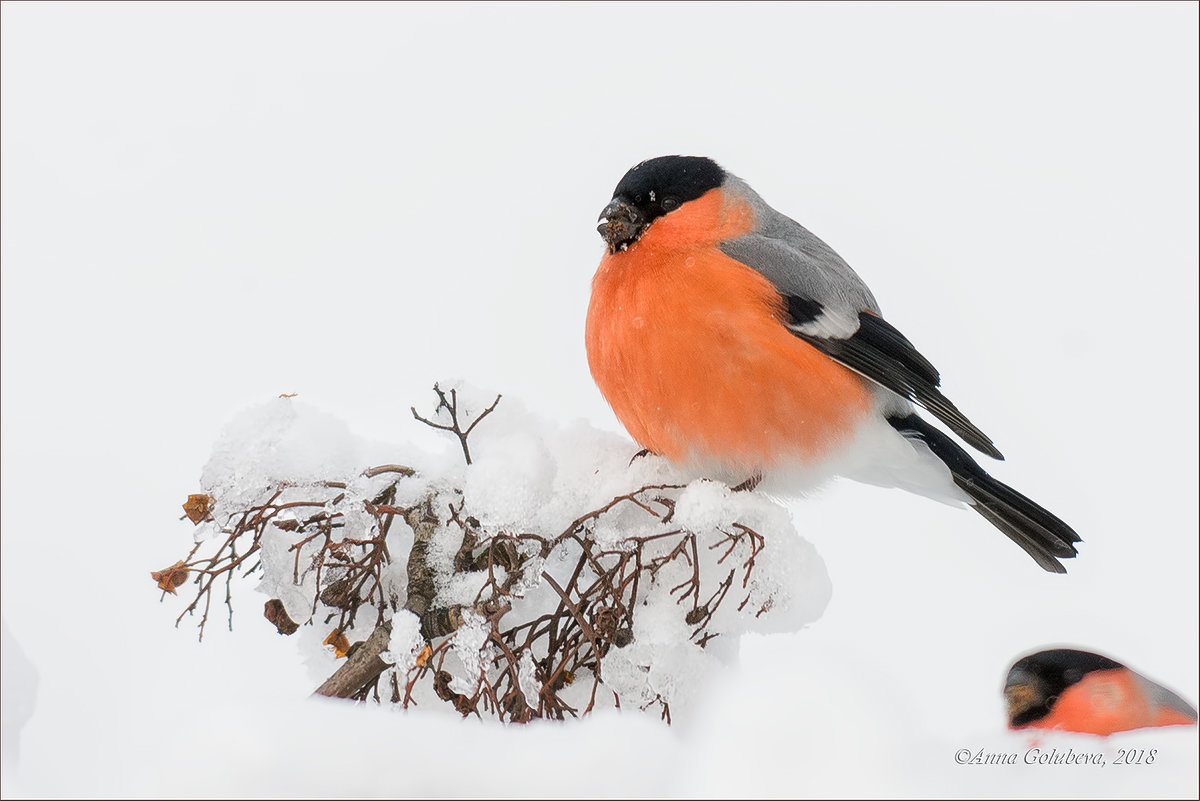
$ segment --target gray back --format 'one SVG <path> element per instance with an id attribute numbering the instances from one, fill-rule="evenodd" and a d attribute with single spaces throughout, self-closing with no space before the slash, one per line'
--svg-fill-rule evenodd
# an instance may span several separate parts
<path id="1" fill-rule="evenodd" d="M 1197 720 L 1197 710 L 1177 694 L 1170 690 L 1135 672 L 1134 676 L 1143 691 L 1150 701 L 1152 706 L 1164 706 L 1189 717 L 1193 720 Z"/>
<path id="2" fill-rule="evenodd" d="M 880 315 L 879 306 L 867 286 L 836 252 L 804 227 L 773 209 L 741 179 L 729 173 L 723 186 L 726 191 L 742 195 L 753 209 L 758 223 L 754 232 L 722 244 L 721 249 L 729 256 L 763 274 L 785 295 L 794 295 L 819 302 L 831 312 L 856 314 L 864 308 Z"/>

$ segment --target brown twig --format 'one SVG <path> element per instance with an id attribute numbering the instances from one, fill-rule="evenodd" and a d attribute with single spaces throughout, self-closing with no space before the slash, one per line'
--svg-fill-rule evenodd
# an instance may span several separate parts
<path id="1" fill-rule="evenodd" d="M 391 631 L 391 621 L 378 625 L 365 642 L 334 674 L 315 690 L 314 695 L 342 698 L 350 698 L 375 681 L 390 666 L 378 656 L 388 648 Z"/>
<path id="2" fill-rule="evenodd" d="M 595 708 L 606 655 L 632 642 L 636 615 L 649 596 L 674 598 L 692 632 L 691 640 L 701 647 L 719 633 L 708 628 L 739 574 L 743 590 L 748 589 L 766 538 L 740 522 L 712 533 L 670 526 L 681 484 L 652 484 L 618 495 L 579 516 L 559 532 L 489 531 L 471 514 L 461 492 L 449 487 L 431 489 L 415 506 L 396 506 L 397 482 L 416 474 L 401 464 L 381 464 L 361 473 L 368 480 L 390 475 L 395 479 L 369 497 L 345 482 L 327 481 L 297 486 L 284 483 L 263 490 L 264 501 L 229 515 L 223 527 L 210 518 L 202 522 L 219 532 L 207 557 L 196 544 L 186 559 L 155 576 L 167 592 L 181 581 L 180 572 L 195 579 L 196 595 L 180 617 L 202 608 L 201 637 L 217 580 L 225 581 L 225 602 L 232 617 L 231 583 L 233 572 L 252 573 L 268 525 L 291 533 L 292 581 L 314 589 L 309 621 L 288 621 L 292 631 L 324 614 L 326 625 L 337 617 L 337 632 L 351 632 L 359 609 L 375 610 L 375 625 L 364 641 L 336 646 L 347 651 L 348 659 L 314 692 L 318 695 L 363 700 L 381 698 L 380 683 L 390 666 L 382 657 L 391 644 L 392 616 L 402 608 L 418 617 L 424 647 L 405 674 L 393 670 L 383 683 L 384 697 L 405 707 L 417 703 L 416 688 L 423 686 L 464 715 L 488 715 L 514 722 L 588 714 Z M 446 661 L 465 621 L 473 614 L 484 617 L 490 629 L 477 674 L 458 678 L 474 688 L 465 694 L 450 689 L 457 660 Z M 456 392 L 433 385 L 438 401 L 433 417 L 446 410 L 449 425 L 412 413 L 420 422 L 456 435 L 467 463 L 472 463 L 467 438 L 501 398 L 471 419 L 459 406 Z M 597 520 L 619 513 L 644 516 L 658 528 L 601 548 L 592 534 Z M 391 569 L 387 539 L 395 518 L 402 518 L 413 533 L 401 584 Z M 518 586 L 540 583 L 554 591 L 557 600 L 534 611 L 517 601 Z M 476 575 L 479 589 L 468 603 L 438 601 L 439 588 L 459 585 Z M 449 536 L 444 526 L 462 535 L 450 563 L 432 558 L 435 536 Z M 580 686 L 579 709 L 563 692 L 590 673 L 590 688 Z M 365 509 L 367 532 L 347 535 L 347 522 L 360 520 Z M 669 700 L 658 696 L 643 708 L 657 704 L 670 722 Z M 531 662 L 537 693 L 530 693 L 527 674 Z M 718 566 L 736 558 L 739 562 L 713 572 L 713 558 Z M 767 597 L 756 612 L 762 615 L 772 604 Z M 551 553 L 560 569 L 546 569 Z M 702 564 L 700 553 L 717 551 Z M 749 604 L 751 590 L 737 609 Z M 514 618 L 514 607 L 527 617 Z"/>
<path id="3" fill-rule="evenodd" d="M 493 402 L 473 420 L 465 430 L 460 425 L 456 390 L 451 388 L 448 395 L 440 389 L 439 385 L 435 382 L 433 389 L 438 398 L 438 403 L 434 411 L 434 417 L 443 409 L 447 411 L 452 422 L 448 425 L 438 423 L 424 417 L 418 413 L 415 407 L 411 407 L 411 411 L 415 419 L 433 428 L 453 433 L 458 439 L 467 465 L 472 464 L 468 442 L 468 437 L 481 420 L 494 411 L 502 396 L 498 394 Z"/>

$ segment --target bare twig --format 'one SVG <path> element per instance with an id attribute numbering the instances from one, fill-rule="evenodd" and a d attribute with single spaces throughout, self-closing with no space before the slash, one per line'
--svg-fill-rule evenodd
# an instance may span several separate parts
<path id="1" fill-rule="evenodd" d="M 201 609 L 200 636 L 209 617 L 212 590 L 221 580 L 232 623 L 232 577 L 254 571 L 265 531 L 289 532 L 291 581 L 312 593 L 309 619 L 291 621 L 278 598 L 269 603 L 266 617 L 283 631 L 336 619 L 335 635 L 352 631 L 359 610 L 374 611 L 374 625 L 367 639 L 349 645 L 344 637 L 334 646 L 348 658 L 314 693 L 321 696 L 415 704 L 421 686 L 464 715 L 490 716 L 514 722 L 588 714 L 595 708 L 606 657 L 633 642 L 636 615 L 650 599 L 674 598 L 697 646 L 719 635 L 710 625 L 738 577 L 746 594 L 738 609 L 759 597 L 750 582 L 767 540 L 740 521 L 718 530 L 701 532 L 670 525 L 682 484 L 649 484 L 613 497 L 556 532 L 488 530 L 470 511 L 460 489 L 431 487 L 415 506 L 397 505 L 397 483 L 416 474 L 403 464 L 382 464 L 362 471 L 366 479 L 385 477 L 366 494 L 356 482 L 326 481 L 264 487 L 257 502 L 218 521 L 195 514 L 218 535 L 193 547 L 186 558 L 154 576 L 166 593 L 191 579 L 197 592 L 178 619 Z M 497 406 L 500 396 L 476 416 L 463 412 L 456 392 L 433 385 L 439 402 L 430 419 L 412 412 L 423 423 L 456 435 L 467 464 L 472 464 L 467 438 Z M 394 615 L 403 608 L 420 620 L 419 652 L 405 671 L 394 670 L 385 678 Z M 455 677 L 457 645 L 467 619 L 477 626 L 481 618 L 490 630 L 480 653 L 478 674 Z M 620 514 L 641 519 L 652 526 L 614 544 L 599 545 L 593 534 L 597 521 Z M 389 566 L 388 534 L 396 517 L 405 521 L 413 536 L 399 580 Z M 517 601 L 522 590 L 539 584 L 554 591 L 549 602 L 536 609 Z M 435 539 L 462 533 L 450 559 L 433 559 Z M 472 591 L 455 604 L 438 600 L 439 591 L 465 585 Z M 664 720 L 670 721 L 669 699 L 658 696 L 641 708 L 660 706 Z M 766 612 L 773 602 L 766 596 L 745 614 Z M 445 410 L 450 423 L 434 421 Z"/>
<path id="2" fill-rule="evenodd" d="M 418 413 L 415 407 L 410 408 L 415 419 L 433 428 L 446 431 L 454 434 L 458 438 L 465 460 L 468 465 L 472 464 L 468 442 L 468 437 L 481 420 L 494 411 L 502 396 L 498 394 L 493 402 L 473 420 L 465 430 L 461 428 L 457 399 L 457 393 L 455 389 L 450 389 L 448 395 L 435 383 L 432 389 L 438 397 L 438 403 L 434 411 L 434 416 L 444 408 L 448 413 L 452 422 L 448 425 L 438 423 L 424 417 Z"/>
<path id="3" fill-rule="evenodd" d="M 405 477 L 410 477 L 416 474 L 412 468 L 406 466 L 395 464 L 386 464 L 373 467 L 363 471 L 363 476 L 369 478 L 373 478 L 388 472 L 397 473 Z"/>

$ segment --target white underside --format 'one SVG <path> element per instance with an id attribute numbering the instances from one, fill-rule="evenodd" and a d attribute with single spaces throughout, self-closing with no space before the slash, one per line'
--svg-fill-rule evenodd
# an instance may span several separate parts
<path id="1" fill-rule="evenodd" d="M 778 496 L 797 496 L 815 490 L 835 476 L 842 476 L 863 483 L 883 487 L 895 487 L 957 507 L 969 504 L 971 500 L 954 483 L 949 469 L 924 443 L 903 437 L 881 417 L 873 416 L 860 426 L 853 441 L 817 466 L 789 465 L 773 470 L 764 475 L 759 487 L 762 491 Z"/>

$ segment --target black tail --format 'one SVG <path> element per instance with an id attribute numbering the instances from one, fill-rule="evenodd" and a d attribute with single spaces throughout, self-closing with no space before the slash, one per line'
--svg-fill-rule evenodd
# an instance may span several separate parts
<path id="1" fill-rule="evenodd" d="M 888 418 L 888 422 L 904 437 L 924 442 L 937 457 L 950 469 L 954 481 L 972 500 L 974 509 L 1024 550 L 1046 571 L 1065 574 L 1066 568 L 1057 560 L 1076 557 L 1077 551 L 1073 544 L 1081 541 L 1080 537 L 1065 523 L 1025 496 L 990 476 L 952 439 L 914 414 Z"/>

